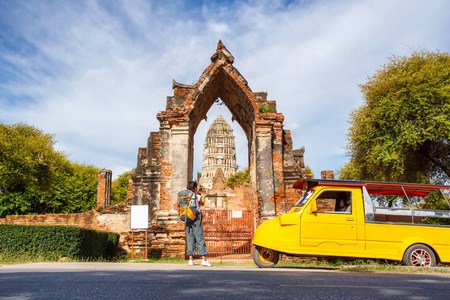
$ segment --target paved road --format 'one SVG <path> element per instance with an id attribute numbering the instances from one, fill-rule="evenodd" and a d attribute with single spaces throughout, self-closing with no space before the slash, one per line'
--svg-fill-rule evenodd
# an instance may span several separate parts
<path id="1" fill-rule="evenodd" d="M 337 272 L 313 269 L 289 268 L 259 269 L 255 267 L 216 267 L 208 268 L 197 265 L 192 267 L 177 264 L 113 263 L 39 263 L 20 265 L 5 265 L 0 268 L 0 299 L 158 299 L 271 299 L 275 298 L 288 299 L 450 299 L 450 275 L 420 274 L 382 274 Z"/>

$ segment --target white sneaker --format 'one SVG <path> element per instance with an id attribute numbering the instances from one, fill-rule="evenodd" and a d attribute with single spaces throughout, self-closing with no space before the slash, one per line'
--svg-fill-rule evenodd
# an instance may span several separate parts
<path id="1" fill-rule="evenodd" d="M 188 266 L 194 266 L 194 260 L 189 260 Z"/>
<path id="2" fill-rule="evenodd" d="M 204 266 L 208 267 L 212 267 L 212 263 L 211 265 L 207 260 L 208 259 L 203 259 L 201 265 Z"/>

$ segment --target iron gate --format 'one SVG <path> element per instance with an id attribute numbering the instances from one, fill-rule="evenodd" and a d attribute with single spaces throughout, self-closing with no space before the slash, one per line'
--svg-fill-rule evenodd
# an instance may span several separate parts
<path id="1" fill-rule="evenodd" d="M 207 257 L 212 258 L 219 258 L 223 259 L 234 258 L 251 258 L 252 254 L 252 243 L 254 231 L 254 216 L 253 211 L 247 210 L 202 210 L 203 216 L 203 225 L 206 245 L 208 249 L 208 253 Z"/>

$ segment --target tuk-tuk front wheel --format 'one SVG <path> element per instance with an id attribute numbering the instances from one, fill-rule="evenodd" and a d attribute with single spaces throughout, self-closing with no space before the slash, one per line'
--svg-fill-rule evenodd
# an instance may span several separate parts
<path id="1" fill-rule="evenodd" d="M 274 267 L 277 263 L 279 259 L 279 252 L 271 249 L 258 246 L 255 246 L 253 252 L 253 259 L 256 265 L 261 268 L 269 268 Z"/>

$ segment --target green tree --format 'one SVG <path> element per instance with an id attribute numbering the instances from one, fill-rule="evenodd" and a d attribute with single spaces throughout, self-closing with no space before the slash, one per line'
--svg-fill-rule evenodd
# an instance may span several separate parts
<path id="1" fill-rule="evenodd" d="M 63 153 L 55 151 L 53 147 L 55 143 L 54 136 L 43 132 L 35 127 L 21 123 L 19 124 L 8 125 L 0 123 L 0 216 L 11 214 L 21 214 L 40 211 L 42 205 L 41 201 L 44 194 L 50 193 L 55 182 L 58 167 L 67 160 Z"/>
<path id="2" fill-rule="evenodd" d="M 0 123 L 0 193 L 19 191 L 24 191 L 28 187 L 36 189 L 40 191 L 48 191 L 54 182 L 57 168 L 66 158 L 63 154 L 52 149 L 55 143 L 54 136 L 49 134 L 45 134 L 40 130 L 32 126 L 20 123 L 19 124 L 7 125 Z"/>
<path id="3" fill-rule="evenodd" d="M 90 165 L 80 164 L 67 161 L 58 171 L 57 180 L 53 188 L 52 193 L 46 194 L 44 199 L 40 200 L 46 205 L 46 212 L 57 213 L 81 213 L 96 208 L 97 202 L 98 167 Z"/>
<path id="4" fill-rule="evenodd" d="M 112 182 L 111 187 L 111 205 L 126 201 L 127 199 L 129 180 L 133 171 L 127 171 L 118 176 L 118 178 Z"/>
<path id="5" fill-rule="evenodd" d="M 351 113 L 350 125 L 347 150 L 351 159 L 340 171 L 340 179 L 353 179 L 410 182 L 448 181 L 450 174 L 450 57 L 448 53 L 422 52 L 415 52 L 410 56 L 399 57 L 394 56 L 364 84 L 360 85 L 364 99 L 363 105 Z"/>
<path id="6" fill-rule="evenodd" d="M 97 179 L 98 168 L 70 162 L 63 153 L 54 150 L 55 139 L 53 135 L 44 133 L 40 130 L 32 126 L 24 124 L 7 125 L 0 123 L 0 217 L 16 214 L 59 213 L 83 212 L 96 207 Z"/>
<path id="7" fill-rule="evenodd" d="M 305 168 L 305 175 L 308 175 L 309 178 L 315 178 L 315 176 L 310 166 L 308 165 L 306 165 Z"/>
<path id="8" fill-rule="evenodd" d="M 245 171 L 239 171 L 230 175 L 227 179 L 226 184 L 227 186 L 231 186 L 234 184 L 241 182 L 250 182 L 249 169 L 247 166 L 244 170 Z"/>

